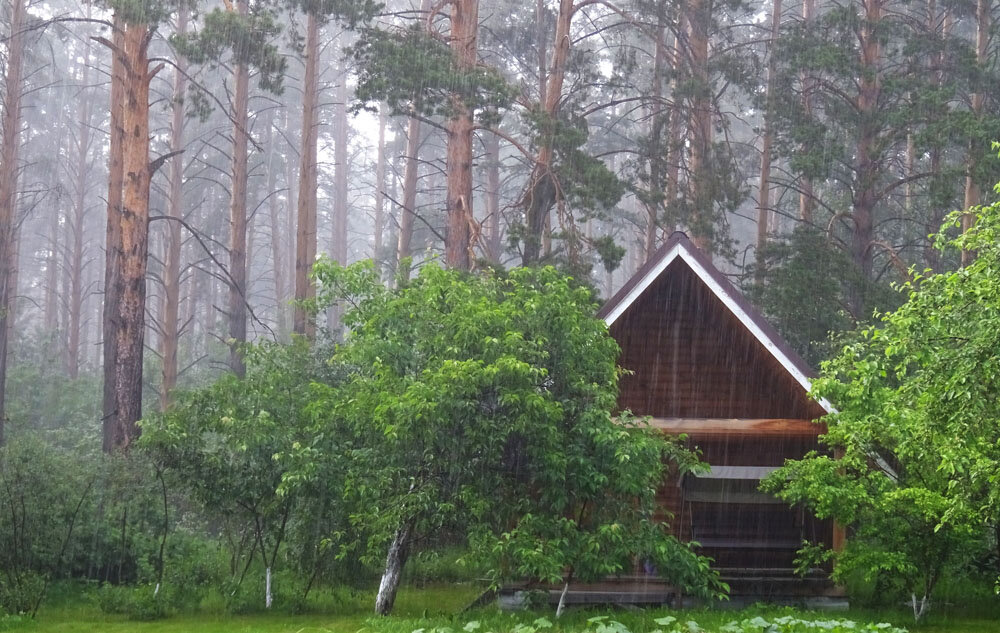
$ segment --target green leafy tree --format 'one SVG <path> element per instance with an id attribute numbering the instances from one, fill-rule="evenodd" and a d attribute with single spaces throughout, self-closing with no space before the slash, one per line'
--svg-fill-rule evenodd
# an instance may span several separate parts
<path id="1" fill-rule="evenodd" d="M 766 486 L 788 501 L 807 504 L 819 517 L 832 517 L 850 529 L 846 547 L 840 552 L 809 551 L 835 560 L 835 577 L 843 578 L 858 569 L 871 578 L 883 575 L 899 582 L 912 596 L 914 616 L 918 620 L 926 613 L 928 601 L 943 572 L 978 555 L 1000 527 L 1000 409 L 995 396 L 1000 390 L 997 350 L 1000 346 L 1000 203 L 973 210 L 977 222 L 959 238 L 948 238 L 949 230 L 961 226 L 961 213 L 952 214 L 936 239 L 941 250 L 976 252 L 978 257 L 971 264 L 954 272 L 916 276 L 902 287 L 909 297 L 898 310 L 884 314 L 823 367 L 823 376 L 813 385 L 817 395 L 828 399 L 839 410 L 825 418 L 829 430 L 822 440 L 838 458 L 816 452 L 790 463 L 767 480 Z"/>
<path id="2" fill-rule="evenodd" d="M 284 463 L 275 460 L 275 454 L 292 450 L 297 442 L 310 442 L 308 433 L 314 422 L 311 416 L 309 382 L 326 383 L 337 380 L 334 372 L 303 339 L 288 347 L 272 344 L 246 348 L 247 373 L 243 379 L 228 373 L 208 388 L 180 395 L 175 405 L 162 414 L 143 421 L 141 444 L 157 464 L 212 515 L 223 517 L 226 537 L 233 546 L 231 570 L 234 590 L 238 589 L 255 559 L 261 560 L 265 571 L 266 607 L 272 606 L 272 573 L 293 524 L 340 517 L 333 499 L 320 495 L 308 496 L 310 489 L 300 486 L 278 489 L 286 475 Z M 322 544 L 315 542 L 298 549 L 317 565 L 321 562 L 315 554 Z M 321 475 L 330 481 L 337 475 L 325 469 Z M 339 528 L 323 525 L 330 535 Z"/>
<path id="3" fill-rule="evenodd" d="M 415 280 L 390 291 L 382 285 L 370 261 L 344 268 L 325 261 L 316 267 L 321 302 L 338 299 L 350 305 L 343 319 L 352 332 L 333 360 L 348 367 L 352 377 L 341 387 L 318 391 L 315 438 L 322 438 L 290 455 L 307 477 L 327 461 L 349 459 L 345 483 L 355 509 L 354 522 L 369 531 L 370 557 L 385 557 L 385 569 L 376 602 L 376 613 L 390 612 L 407 557 L 423 538 L 445 529 L 468 534 L 473 556 L 487 561 L 497 582 L 514 576 L 557 581 L 569 565 L 572 577 L 591 578 L 625 570 L 635 554 L 664 562 L 661 572 L 688 587 L 709 590 L 713 583 L 705 561 L 667 535 L 665 526 L 655 521 L 655 491 L 662 481 L 666 461 L 688 469 L 695 463 L 694 456 L 641 425 L 611 418 L 616 405 L 618 348 L 601 321 L 592 316 L 595 306 L 592 294 L 552 268 L 470 276 L 428 264 Z M 346 424 L 352 441 L 348 450 L 329 428 L 332 419 Z"/>

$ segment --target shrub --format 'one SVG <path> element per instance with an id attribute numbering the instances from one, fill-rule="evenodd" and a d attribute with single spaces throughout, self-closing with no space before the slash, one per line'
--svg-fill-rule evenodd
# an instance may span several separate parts
<path id="1" fill-rule="evenodd" d="M 123 615 L 131 620 L 148 621 L 165 618 L 170 612 L 169 597 L 165 592 L 157 592 L 155 586 L 146 585 L 128 586 L 122 586 L 104 585 L 97 593 L 97 602 L 101 611 L 107 614 Z"/>
<path id="2" fill-rule="evenodd" d="M 6 615 L 13 616 L 30 613 L 34 610 L 38 597 L 44 589 L 45 581 L 41 575 L 30 571 L 24 571 L 15 575 L 4 577 L 0 575 L 0 616 Z"/>

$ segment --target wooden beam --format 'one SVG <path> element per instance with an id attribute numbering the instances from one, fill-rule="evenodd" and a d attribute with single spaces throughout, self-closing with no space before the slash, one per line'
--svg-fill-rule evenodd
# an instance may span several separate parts
<path id="1" fill-rule="evenodd" d="M 653 418 L 648 419 L 651 426 L 673 435 L 684 434 L 696 437 L 738 435 L 769 436 L 817 436 L 826 432 L 825 425 L 802 419 L 751 419 L 735 418 L 731 419 L 717 418 Z"/>

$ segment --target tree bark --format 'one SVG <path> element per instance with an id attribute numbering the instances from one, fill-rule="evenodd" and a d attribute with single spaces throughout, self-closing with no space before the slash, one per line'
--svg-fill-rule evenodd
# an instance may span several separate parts
<path id="1" fill-rule="evenodd" d="M 523 264 L 528 265 L 539 261 L 547 222 L 552 206 L 557 200 L 556 184 L 552 172 L 554 130 L 542 134 L 526 197 L 526 228 L 522 258 Z M 560 0 L 559 11 L 557 15 L 552 57 L 548 73 L 544 80 L 542 108 L 549 125 L 554 126 L 558 118 L 566 69 L 572 41 L 570 29 L 575 9 L 573 0 Z"/>
<path id="2" fill-rule="evenodd" d="M 407 128 L 407 137 L 403 184 L 403 207 L 400 211 L 396 259 L 396 268 L 397 274 L 401 274 L 400 267 L 404 259 L 412 255 L 411 247 L 414 225 L 419 163 L 418 159 L 421 131 L 421 121 L 415 117 L 409 117 Z"/>
<path id="3" fill-rule="evenodd" d="M 386 179 L 385 132 L 387 123 L 386 108 L 384 104 L 379 107 L 379 121 L 376 164 L 376 180 L 373 248 L 373 258 L 377 263 L 381 254 L 385 224 L 385 197 Z"/>
<path id="4" fill-rule="evenodd" d="M 764 271 L 764 253 L 768 238 L 771 201 L 770 200 L 770 178 L 772 143 L 772 114 L 774 107 L 774 93 L 776 77 L 776 50 L 780 29 L 782 5 L 781 0 L 773 0 L 772 11 L 771 37 L 767 70 L 763 137 L 762 142 L 761 165 L 758 201 L 755 279 L 758 284 L 762 283 Z"/>
<path id="5" fill-rule="evenodd" d="M 271 109 L 265 128 L 264 138 L 266 177 L 266 189 L 264 193 L 267 197 L 274 290 L 275 294 L 275 314 L 277 331 L 281 340 L 287 340 L 288 331 L 286 302 L 289 299 L 285 281 L 285 255 L 281 237 L 284 230 L 281 223 L 277 192 L 277 176 L 279 169 L 275 159 L 277 155 L 274 140 L 275 116 Z"/>
<path id="6" fill-rule="evenodd" d="M 872 121 L 879 104 L 880 88 L 879 67 L 880 49 L 876 30 L 882 15 L 882 0 L 864 0 L 865 16 L 859 32 L 861 74 L 857 102 L 860 122 L 855 150 L 855 186 L 852 215 L 851 257 L 865 279 L 871 278 L 874 261 L 874 212 L 877 201 L 877 184 L 879 166 L 874 154 L 878 131 Z M 859 288 L 854 288 L 850 293 L 851 310 L 855 318 L 866 318 L 864 300 Z"/>
<path id="7" fill-rule="evenodd" d="M 2 120 L 0 127 L 2 134 L 0 150 L 0 447 L 4 444 L 6 413 L 5 392 L 8 350 L 8 338 L 14 294 L 14 271 L 16 264 L 15 240 L 18 169 L 17 165 L 21 123 L 21 103 L 23 78 L 24 26 L 27 0 L 13 0 L 11 5 L 10 36 L 8 40 Z"/>
<path id="8" fill-rule="evenodd" d="M 170 133 L 170 151 L 175 154 L 169 161 L 167 215 L 170 219 L 164 229 L 166 238 L 163 277 L 163 313 L 161 319 L 161 339 L 160 352 L 163 362 L 160 390 L 160 409 L 165 411 L 171 401 L 171 392 L 176 385 L 178 376 L 178 364 L 180 288 L 181 248 L 181 226 L 179 222 L 183 217 L 183 192 L 184 164 L 180 152 L 183 148 L 185 119 L 183 102 L 186 86 L 186 64 L 183 56 L 178 56 L 173 79 Z M 178 6 L 176 33 L 183 38 L 187 28 L 187 10 L 183 3 Z"/>
<path id="9" fill-rule="evenodd" d="M 90 50 L 90 40 L 86 38 L 84 45 L 81 83 L 85 91 L 81 95 L 81 100 L 78 119 L 78 129 L 75 139 L 76 158 L 73 177 L 73 214 L 69 226 L 72 238 L 72 246 L 68 271 L 70 279 L 68 340 L 68 373 L 71 379 L 78 378 L 81 360 L 81 332 L 83 328 L 84 299 L 83 292 L 84 256 L 85 244 L 84 239 L 87 193 L 90 186 L 89 177 L 89 158 L 91 146 L 91 102 L 89 90 Z M 89 19 L 91 15 L 91 8 L 88 2 L 85 15 Z"/>
<path id="10" fill-rule="evenodd" d="M 120 270 L 117 279 L 117 355 L 115 367 L 115 404 L 112 447 L 126 452 L 140 432 L 136 423 L 141 418 L 142 404 L 143 346 L 145 329 L 146 272 L 147 268 L 149 204 L 151 169 L 149 158 L 149 87 L 156 70 L 149 68 L 147 52 L 149 33 L 147 25 L 135 24 L 126 27 L 124 47 L 125 83 L 123 157 L 124 184 L 121 217 L 121 247 Z"/>
<path id="11" fill-rule="evenodd" d="M 660 197 L 663 193 L 664 157 L 661 153 L 664 123 L 663 102 L 663 77 L 666 60 L 665 40 L 666 22 L 666 2 L 661 1 L 657 5 L 657 22 L 654 45 L 654 59 L 652 75 L 652 103 L 650 107 L 650 127 L 648 164 L 649 174 L 649 196 L 644 205 L 646 213 L 644 248 L 645 260 L 649 260 L 655 251 L 659 233 L 660 210 L 662 206 Z"/>
<path id="12" fill-rule="evenodd" d="M 975 176 L 980 157 L 982 139 L 972 138 L 968 149 L 964 198 L 964 210 L 981 204 L 981 191 Z M 987 61 L 987 48 L 989 37 L 991 12 L 988 0 L 978 0 L 976 15 L 976 59 L 978 68 L 984 68 Z M 982 118 L 985 94 L 981 91 L 971 94 L 971 103 L 972 113 L 977 121 Z M 963 213 L 961 223 L 962 232 L 968 231 L 972 227 L 974 220 L 974 214 Z M 961 254 L 961 262 L 963 266 L 968 265 L 973 260 L 973 252 L 963 250 Z"/>
<path id="13" fill-rule="evenodd" d="M 105 453 L 111 453 L 124 442 L 119 432 L 117 406 L 116 375 L 118 364 L 118 335 L 120 324 L 118 313 L 121 264 L 123 255 L 122 232 L 122 206 L 124 183 L 124 111 L 126 74 L 124 62 L 125 36 L 126 25 L 116 16 L 113 25 L 110 102 L 108 186 L 103 309 L 102 313 L 103 383 L 102 426 L 102 448 Z"/>
<path id="14" fill-rule="evenodd" d="M 382 616 L 387 615 L 391 612 L 402 575 L 403 568 L 409 556 L 410 539 L 413 527 L 412 522 L 407 522 L 398 528 L 390 545 L 386 561 L 385 569 L 380 582 L 375 605 L 375 613 Z"/>
<path id="15" fill-rule="evenodd" d="M 473 180 L 472 176 L 474 123 L 472 108 L 457 96 L 453 94 L 452 103 L 455 113 L 447 124 L 448 141 L 446 154 L 447 174 L 447 208 L 448 228 L 445 247 L 445 262 L 448 267 L 469 271 L 473 260 L 472 227 L 475 223 L 472 204 Z M 454 0 L 451 4 L 451 23 L 449 39 L 457 70 L 461 72 L 475 69 L 477 62 L 478 0 Z"/>
<path id="16" fill-rule="evenodd" d="M 300 303 L 315 297 L 315 288 L 308 276 L 316 259 L 317 237 L 317 149 L 318 133 L 317 112 L 318 104 L 318 59 L 319 55 L 318 24 L 316 16 L 310 12 L 307 17 L 303 103 L 298 195 L 295 270 L 295 301 L 293 327 L 294 332 L 311 338 L 315 336 L 315 322 Z"/>
<path id="17" fill-rule="evenodd" d="M 709 25 L 711 18 L 711 0 L 692 0 L 687 4 L 688 13 L 687 20 L 693 96 L 691 100 L 688 135 L 690 145 L 688 190 L 691 213 L 688 228 L 693 242 L 707 253 L 711 251 L 714 206 L 712 181 L 711 152 L 713 139 L 712 124 L 712 94 L 708 67 L 709 55 Z"/>
<path id="18" fill-rule="evenodd" d="M 247 341 L 247 312 L 246 308 L 247 268 L 247 202 L 249 118 L 249 69 L 247 63 L 237 62 L 234 69 L 234 92 L 232 104 L 233 136 L 232 174 L 230 216 L 229 280 L 228 304 L 230 357 L 229 364 L 232 371 L 240 377 L 245 373 L 241 347 Z M 236 9 L 242 17 L 248 14 L 248 3 L 244 0 L 237 0 Z"/>
<path id="19" fill-rule="evenodd" d="M 500 138 L 494 134 L 487 134 L 483 140 L 485 149 L 486 188 L 485 192 L 486 212 L 486 243 L 488 255 L 492 262 L 499 265 L 503 252 L 501 240 L 500 203 Z"/>
<path id="20" fill-rule="evenodd" d="M 799 217 L 801 221 L 809 223 L 812 221 L 814 204 L 812 179 L 804 175 L 800 178 L 799 187 L 800 191 L 799 198 Z M 812 93 L 814 82 L 811 78 L 803 73 L 802 78 L 802 102 L 806 115 L 811 117 L 812 111 Z M 815 12 L 815 0 L 803 0 L 802 11 L 802 20 L 805 25 L 810 25 L 814 18 Z"/>
<path id="21" fill-rule="evenodd" d="M 347 112 L 348 91 L 347 86 L 348 72 L 345 61 L 341 60 L 339 67 L 339 78 L 334 101 L 334 159 L 335 163 L 334 188 L 333 231 L 331 249 L 333 260 L 344 267 L 348 264 L 348 197 L 349 159 L 348 155 L 349 127 Z M 341 308 L 336 304 L 330 307 L 328 314 L 328 326 L 332 333 L 340 327 Z"/>

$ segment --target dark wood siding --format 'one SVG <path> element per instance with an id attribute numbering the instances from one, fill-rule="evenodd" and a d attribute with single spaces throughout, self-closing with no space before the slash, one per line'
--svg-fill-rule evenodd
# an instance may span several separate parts
<path id="1" fill-rule="evenodd" d="M 689 418 L 780 418 L 813 419 L 824 414 L 820 406 L 808 398 L 803 388 L 753 336 L 683 261 L 677 258 L 610 328 L 622 349 L 620 365 L 633 373 L 622 378 L 619 402 L 621 407 L 640 415 Z"/>

